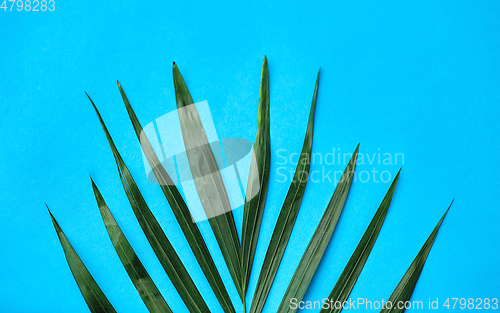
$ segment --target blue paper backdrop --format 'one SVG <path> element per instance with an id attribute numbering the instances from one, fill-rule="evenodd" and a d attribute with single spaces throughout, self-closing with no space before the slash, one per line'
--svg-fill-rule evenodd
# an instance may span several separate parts
<path id="1" fill-rule="evenodd" d="M 438 298 L 441 309 L 445 298 L 500 298 L 499 162 L 500 144 L 500 3 L 496 1 L 356 1 L 229 1 L 216 3 L 189 1 L 142 2 L 138 1 L 55 1 L 54 12 L 0 11 L 0 120 L 0 184 L 2 207 L 0 211 L 0 304 L 2 312 L 89 312 L 70 271 L 44 204 L 48 204 L 64 231 L 118 312 L 147 312 L 114 251 L 98 212 L 88 175 L 93 176 L 116 219 L 175 313 L 188 312 L 148 245 L 124 195 L 109 146 L 84 91 L 91 95 L 144 195 L 214 313 L 221 311 L 159 188 L 147 182 L 140 150 L 115 82 L 119 78 L 143 126 L 175 108 L 171 63 L 177 61 L 195 101 L 208 100 L 219 137 L 255 139 L 260 72 L 264 54 L 269 58 L 272 158 L 269 192 L 248 298 L 252 295 L 273 228 L 290 183 L 279 175 L 295 168 L 293 163 L 302 146 L 317 70 L 321 66 L 313 151 L 318 157 L 310 170 L 319 173 L 307 188 L 295 227 L 264 311 L 274 312 L 336 185 L 331 173 L 330 180 L 320 173 L 343 171 L 345 163 L 326 164 L 327 153 L 351 153 L 359 142 L 365 162 L 357 166 L 357 173 L 365 172 L 354 184 L 333 237 L 304 300 L 320 300 L 329 294 L 390 184 L 384 181 L 404 165 L 391 208 L 372 253 L 350 297 L 386 301 L 453 197 L 456 201 L 445 219 L 412 298 L 427 303 Z M 239 311 L 236 292 L 207 222 L 201 222 L 201 228 Z M 241 224 L 242 211 L 235 210 L 236 223 Z"/>

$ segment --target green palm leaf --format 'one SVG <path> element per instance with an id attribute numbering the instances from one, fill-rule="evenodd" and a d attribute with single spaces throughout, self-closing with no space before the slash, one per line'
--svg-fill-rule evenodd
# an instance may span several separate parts
<path id="1" fill-rule="evenodd" d="M 405 311 L 404 304 L 409 301 L 420 275 L 434 242 L 440 227 L 449 209 L 453 203 L 452 202 L 426 241 L 403 277 L 387 301 L 392 304 L 385 306 L 381 311 L 381 313 L 402 313 Z M 403 308 L 398 308 L 403 305 Z"/>
<path id="2" fill-rule="evenodd" d="M 205 313 L 210 311 L 179 257 L 154 216 L 150 210 L 128 169 L 118 151 L 97 108 L 89 96 L 89 98 L 96 112 L 106 136 L 116 161 L 120 178 L 127 196 L 140 225 L 158 259 L 171 280 L 174 286 L 183 300 L 190 312 L 196 312 Z"/>
<path id="3" fill-rule="evenodd" d="M 149 311 L 153 313 L 173 313 L 154 283 L 122 232 L 106 204 L 100 192 L 91 177 L 93 189 L 98 206 L 109 236 L 116 251 L 124 267 L 138 292 Z"/>
<path id="4" fill-rule="evenodd" d="M 344 206 L 351 184 L 356 164 L 359 146 L 359 143 L 349 162 L 318 225 L 295 272 L 279 307 L 278 312 L 293 312 L 297 310 L 291 308 L 290 304 L 291 298 L 301 302 L 304 296 L 330 240 Z"/>
<path id="5" fill-rule="evenodd" d="M 54 217 L 47 207 L 61 244 L 63 248 L 68 264 L 82 294 L 89 308 L 92 313 L 116 313 L 116 312 L 83 263 L 65 235 Z"/>
<path id="6" fill-rule="evenodd" d="M 265 57 L 263 62 L 258 110 L 257 132 L 254 145 L 248 180 L 244 209 L 241 244 L 242 264 L 242 281 L 243 293 L 246 294 L 250 277 L 264 209 L 268 187 L 270 168 L 271 155 L 270 146 L 270 129 L 269 106 L 269 83 L 267 58 Z"/>
<path id="7" fill-rule="evenodd" d="M 217 298 L 225 313 L 234 313 L 235 310 L 223 282 L 202 236 L 197 226 L 193 221 L 189 210 L 184 200 L 165 169 L 160 162 L 143 130 L 143 129 L 129 102 L 121 85 L 118 83 L 119 89 L 135 132 L 145 156 L 148 161 L 164 195 L 169 203 L 176 218 L 192 251 Z"/>
<path id="8" fill-rule="evenodd" d="M 267 57 L 263 59 L 258 109 L 257 131 L 250 168 L 243 214 L 242 239 L 240 244 L 231 206 L 218 163 L 211 148 L 199 115 L 185 82 L 175 62 L 172 67 L 177 107 L 182 134 L 192 176 L 200 200 L 246 312 L 245 298 L 253 265 L 268 189 L 271 157 L 269 99 L 269 79 Z M 183 301 L 190 312 L 209 313 L 208 307 L 181 260 L 148 206 L 112 139 L 98 110 L 90 98 L 104 131 L 116 162 L 121 183 L 136 217 L 153 250 Z M 295 173 L 277 220 L 264 260 L 250 308 L 250 313 L 261 313 L 265 304 L 293 230 L 308 180 L 313 140 L 314 119 L 319 80 L 318 71 L 304 143 Z M 233 305 L 205 242 L 185 202 L 173 181 L 159 160 L 122 88 L 118 82 L 119 90 L 143 152 L 206 278 L 225 313 L 236 313 Z M 279 313 L 295 312 L 291 300 L 301 301 L 305 294 L 328 245 L 345 204 L 352 182 L 359 149 L 359 144 L 350 160 L 314 233 L 296 269 L 278 309 Z M 95 183 L 91 178 L 94 194 L 109 237 L 126 271 L 149 311 L 172 313 L 170 308 L 125 237 L 111 213 Z M 400 169 L 329 296 L 328 303 L 336 305 L 326 307 L 324 303 L 321 313 L 342 311 L 343 305 L 348 298 L 374 246 L 388 212 L 398 181 Z M 49 209 L 50 215 L 72 273 L 91 312 L 116 312 L 69 242 Z M 382 309 L 381 313 L 401 313 L 406 310 L 397 305 L 409 301 L 450 205 Z"/>
<path id="9" fill-rule="evenodd" d="M 217 162 L 210 146 L 196 108 L 187 87 L 177 66 L 174 61 L 173 66 L 173 77 L 179 118 L 188 160 L 195 185 L 200 199 L 225 261 L 242 301 L 245 301 L 241 282 L 241 260 L 239 239 L 229 200 Z"/>
<path id="10" fill-rule="evenodd" d="M 389 208 L 396 187 L 400 172 L 399 171 L 392 183 L 382 202 L 355 250 L 339 278 L 328 298 L 329 303 L 342 304 L 346 301 L 354 286 L 365 264 L 374 245 L 382 226 Z M 334 312 L 338 312 L 342 311 L 342 306 L 329 305 L 331 306 L 328 308 L 323 308 L 319 313 Z"/>
<path id="11" fill-rule="evenodd" d="M 287 245 L 301 204 L 308 178 L 313 137 L 314 119 L 315 108 L 319 81 L 319 73 L 318 71 L 310 112 L 306 134 L 302 150 L 292 182 L 277 221 L 263 264 L 251 306 L 250 313 L 257 313 L 261 312 L 265 303 Z"/>

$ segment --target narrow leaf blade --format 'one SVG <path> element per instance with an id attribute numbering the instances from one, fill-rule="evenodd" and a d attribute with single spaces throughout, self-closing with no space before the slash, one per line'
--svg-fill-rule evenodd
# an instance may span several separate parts
<path id="1" fill-rule="evenodd" d="M 371 252 L 382 226 L 391 203 L 393 196 L 396 187 L 400 172 L 398 172 L 383 200 L 364 234 L 333 289 L 328 298 L 329 303 L 344 303 L 349 296 Z M 342 311 L 342 305 L 340 308 L 334 307 L 324 308 L 319 313 L 334 312 L 338 312 Z"/>
<path id="2" fill-rule="evenodd" d="M 205 313 L 210 311 L 206 304 L 190 276 L 158 222 L 150 210 L 132 176 L 124 162 L 116 147 L 98 110 L 90 98 L 89 98 L 93 105 L 112 151 L 116 161 L 120 178 L 128 199 L 143 231 L 158 259 L 190 312 L 196 312 Z"/>
<path id="3" fill-rule="evenodd" d="M 173 68 L 173 76 L 179 119 L 189 164 L 196 189 L 224 259 L 240 297 L 244 301 L 243 290 L 241 280 L 241 264 L 240 245 L 237 231 L 229 200 L 218 165 L 205 133 L 201 120 L 184 80 L 175 62 Z"/>
<path id="4" fill-rule="evenodd" d="M 350 189 L 355 169 L 359 147 L 359 143 L 349 162 L 318 225 L 294 274 L 277 312 L 294 312 L 298 309 L 292 309 L 290 304 L 292 299 L 296 299 L 298 302 L 302 300 L 318 266 L 331 238 L 342 211 Z"/>
<path id="5" fill-rule="evenodd" d="M 259 313 L 262 311 L 287 245 L 301 204 L 308 178 L 313 138 L 314 120 L 315 109 L 319 80 L 319 73 L 318 71 L 310 112 L 306 134 L 302 150 L 292 182 L 275 226 L 259 277 L 257 285 L 250 309 L 250 313 Z"/>
<path id="6" fill-rule="evenodd" d="M 257 134 L 254 145 L 247 186 L 243 218 L 241 251 L 242 255 L 242 279 L 243 293 L 246 294 L 250 277 L 262 219 L 267 194 L 269 178 L 271 157 L 269 103 L 269 84 L 267 59 L 265 56 L 262 69 L 258 110 Z"/>
<path id="7" fill-rule="evenodd" d="M 154 174 L 183 232 L 185 237 L 197 260 L 206 278 L 225 313 L 235 313 L 235 310 L 222 280 L 198 227 L 193 221 L 187 205 L 167 172 L 159 160 L 152 147 L 122 87 L 118 81 L 118 87 L 141 147 L 146 158 L 151 167 Z"/>
<path id="8" fill-rule="evenodd" d="M 109 236 L 116 251 L 126 271 L 146 306 L 151 313 L 172 313 L 170 308 L 159 291 L 134 251 L 118 225 L 106 204 L 100 192 L 92 179 L 91 180 L 94 193 L 99 209 Z"/>
<path id="9" fill-rule="evenodd" d="M 92 313 L 116 313 L 115 309 L 112 306 L 83 263 L 65 235 L 49 209 L 49 213 L 64 251 L 68 264 L 82 294 L 89 308 Z"/>
<path id="10" fill-rule="evenodd" d="M 385 306 L 381 311 L 381 313 L 401 313 L 405 312 L 404 304 L 409 301 L 426 261 L 434 242 L 440 227 L 448 211 L 453 203 L 452 202 L 426 241 L 403 277 L 389 298 Z M 403 304 L 398 306 L 399 302 Z M 401 305 L 403 308 L 399 308 Z"/>

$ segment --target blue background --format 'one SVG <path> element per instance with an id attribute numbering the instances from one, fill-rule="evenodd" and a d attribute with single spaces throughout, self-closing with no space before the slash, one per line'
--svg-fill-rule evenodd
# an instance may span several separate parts
<path id="1" fill-rule="evenodd" d="M 118 312 L 147 312 L 121 264 L 108 238 L 95 202 L 88 174 L 93 176 L 116 219 L 175 313 L 187 311 L 144 237 L 123 192 L 108 144 L 84 91 L 92 95 L 118 147 L 147 200 L 213 311 L 219 312 L 217 301 L 201 272 L 160 189 L 147 181 L 139 147 L 115 82 L 119 78 L 143 126 L 176 107 L 171 72 L 172 60 L 178 63 L 195 101 L 208 100 L 219 137 L 255 138 L 260 73 L 264 55 L 268 56 L 270 81 L 272 160 L 268 198 L 248 298 L 252 295 L 275 222 L 290 183 L 278 181 L 277 167 L 296 168 L 289 162 L 281 166 L 278 153 L 288 156 L 301 150 L 317 69 L 322 68 L 317 106 L 313 153 L 327 154 L 334 148 L 351 153 L 360 141 L 360 154 L 404 153 L 404 165 L 391 208 L 372 253 L 350 297 L 378 301 L 387 299 L 452 199 L 457 198 L 440 231 L 412 298 L 424 301 L 456 297 L 473 298 L 500 297 L 499 163 L 500 143 L 500 3 L 496 1 L 351 1 L 230 1 L 218 3 L 187 1 L 143 2 L 57 1 L 55 12 L 1 12 L 0 115 L 0 186 L 2 207 L 0 211 L 0 304 L 3 312 L 89 312 L 71 274 L 44 203 L 48 204 L 67 236 Z M 354 182 L 342 216 L 306 296 L 306 301 L 326 298 L 361 237 L 390 184 L 372 180 Z M 310 182 L 289 244 L 264 311 L 275 312 L 295 268 L 333 192 L 335 181 Z M 207 222 L 199 224 L 240 312 L 235 290 Z M 401 164 L 359 164 L 356 171 L 389 171 L 394 176 Z M 342 171 L 345 164 L 325 165 L 315 163 L 310 170 Z M 239 226 L 242 214 L 241 209 L 234 211 Z"/>

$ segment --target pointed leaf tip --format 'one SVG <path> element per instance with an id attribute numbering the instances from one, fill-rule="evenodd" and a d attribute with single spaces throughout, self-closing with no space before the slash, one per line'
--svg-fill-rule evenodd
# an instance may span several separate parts
<path id="1" fill-rule="evenodd" d="M 60 229 L 60 227 L 57 221 L 53 215 L 47 205 L 47 209 L 49 214 L 51 218 L 51 220 L 53 224 L 56 229 L 57 233 Z"/>
<path id="2" fill-rule="evenodd" d="M 99 287 L 70 243 L 46 204 L 62 248 L 63 248 L 66 259 L 74 278 L 89 308 L 92 313 L 100 312 L 105 313 L 116 313 L 116 312 L 102 291 Z"/>
<path id="3" fill-rule="evenodd" d="M 400 168 L 392 183 L 390 184 L 393 185 L 397 184 L 397 182 L 398 182 L 401 170 L 401 168 Z"/>
<path id="4" fill-rule="evenodd" d="M 53 218 L 53 216 L 50 210 L 50 209 L 46 203 L 45 204 L 47 209 L 51 217 Z"/>
<path id="5" fill-rule="evenodd" d="M 86 91 L 85 93 L 93 106 L 96 111 L 97 111 L 97 109 L 93 101 L 89 95 L 88 95 Z"/>
<path id="6" fill-rule="evenodd" d="M 357 281 L 359 276 L 363 269 L 370 255 L 384 222 L 393 198 L 398 179 L 399 173 L 398 173 L 393 181 L 360 241 L 331 292 L 328 298 L 331 303 L 343 303 L 347 300 Z M 343 309 L 332 306 L 333 307 L 324 307 L 319 313 L 340 313 Z"/>
<path id="7" fill-rule="evenodd" d="M 173 75 L 175 76 L 175 74 L 181 74 L 180 73 L 180 71 L 176 63 L 174 61 L 173 64 L 173 72 L 176 73 Z M 174 86 L 175 84 L 175 78 L 174 76 Z"/>
<path id="8" fill-rule="evenodd" d="M 405 303 L 410 300 L 421 273 L 435 240 L 439 229 L 448 211 L 449 207 L 448 208 L 435 227 L 404 275 L 389 298 L 387 302 L 394 303 Z M 401 309 L 394 307 L 391 308 L 385 307 L 379 313 L 401 313 L 405 312 L 405 308 Z"/>
<path id="9" fill-rule="evenodd" d="M 449 210 L 453 204 L 453 203 L 455 199 L 455 197 L 451 202 L 449 206 L 445 212 L 443 216 L 443 219 L 445 215 L 446 216 Z"/>
<path id="10" fill-rule="evenodd" d="M 92 180 L 95 198 L 103 221 L 109 236 L 117 254 L 140 296 L 150 312 L 161 312 L 172 313 L 168 305 L 149 275 L 115 220 L 99 190 Z"/>

